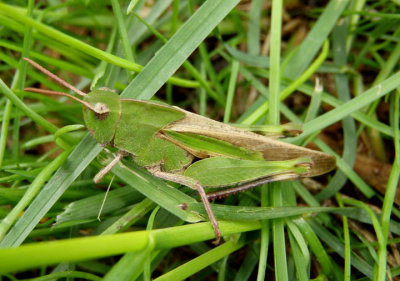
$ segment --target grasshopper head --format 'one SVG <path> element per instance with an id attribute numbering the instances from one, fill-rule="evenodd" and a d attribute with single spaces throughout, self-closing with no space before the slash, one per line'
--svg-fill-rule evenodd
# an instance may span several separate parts
<path id="1" fill-rule="evenodd" d="M 114 136 L 117 127 L 121 112 L 120 98 L 119 95 L 110 90 L 98 89 L 100 90 L 95 90 L 84 96 L 83 100 L 91 106 L 84 106 L 83 117 L 87 127 L 94 137 L 99 143 L 105 145 L 111 142 Z"/>
<path id="2" fill-rule="evenodd" d="M 29 63 L 37 69 L 56 81 L 60 84 L 68 88 L 77 94 L 83 97 L 83 99 L 78 98 L 67 93 L 33 88 L 25 88 L 25 90 L 42 94 L 56 95 L 61 96 L 66 96 L 81 103 L 84 107 L 84 117 L 85 123 L 89 130 L 97 141 L 101 144 L 105 145 L 111 142 L 113 139 L 119 119 L 121 111 L 119 95 L 107 89 L 101 88 L 103 89 L 95 90 L 88 94 L 81 91 L 33 61 L 28 58 L 23 58 Z"/>

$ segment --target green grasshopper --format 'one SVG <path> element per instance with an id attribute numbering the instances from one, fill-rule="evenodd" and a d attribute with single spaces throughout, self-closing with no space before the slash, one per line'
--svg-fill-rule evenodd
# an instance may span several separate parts
<path id="1" fill-rule="evenodd" d="M 226 195 L 269 182 L 321 175 L 335 168 L 335 158 L 331 155 L 278 141 L 274 139 L 212 120 L 176 107 L 147 101 L 120 98 L 118 94 L 108 89 L 102 88 L 93 91 L 88 94 L 84 93 L 29 59 L 24 58 L 33 66 L 66 87 L 84 98 L 80 99 L 66 93 L 32 88 L 24 89 L 32 92 L 66 96 L 79 102 L 84 106 L 83 115 L 86 127 L 101 146 L 109 145 L 118 148 L 117 156 L 95 176 L 94 182 L 98 183 L 124 156 L 132 156 L 135 162 L 159 178 L 181 184 L 196 190 L 199 194 L 214 230 L 217 244 L 221 236 L 217 221 L 210 206 L 209 199 Z M 217 192 L 206 194 L 204 188 L 218 188 Z"/>

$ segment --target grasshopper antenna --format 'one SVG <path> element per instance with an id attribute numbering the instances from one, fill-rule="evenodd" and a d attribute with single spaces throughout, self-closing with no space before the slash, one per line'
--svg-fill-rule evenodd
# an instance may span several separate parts
<path id="1" fill-rule="evenodd" d="M 69 94 L 62 92 L 27 87 L 23 90 L 27 91 L 34 92 L 42 94 L 53 95 L 65 96 L 77 101 L 83 105 L 97 114 L 106 114 L 110 112 L 107 106 L 101 103 L 98 103 L 93 106 L 89 103 L 75 97 Z M 60 78 L 55 75 L 46 69 L 30 59 L 25 57 L 24 60 L 48 76 L 67 88 L 78 94 L 82 96 L 86 96 L 87 94 L 81 91 L 72 85 Z"/>
<path id="2" fill-rule="evenodd" d="M 24 91 L 27 91 L 41 94 L 52 95 L 65 96 L 74 100 L 80 103 L 89 109 L 96 113 L 101 114 L 105 113 L 107 112 L 103 112 L 98 108 L 94 107 L 89 103 L 69 94 L 62 92 L 48 90 L 35 88 L 30 87 L 26 87 L 25 89 L 24 87 Z"/>
<path id="3" fill-rule="evenodd" d="M 67 82 L 60 78 L 55 75 L 49 71 L 32 60 L 28 58 L 25 57 L 24 60 L 26 61 L 37 69 L 56 81 L 60 84 L 71 90 L 76 93 L 82 96 L 86 96 L 86 94 Z"/>

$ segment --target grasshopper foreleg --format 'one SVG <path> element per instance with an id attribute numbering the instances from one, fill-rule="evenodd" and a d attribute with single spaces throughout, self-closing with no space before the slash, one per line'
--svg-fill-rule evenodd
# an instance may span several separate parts
<path id="1" fill-rule="evenodd" d="M 108 165 L 104 167 L 98 172 L 94 178 L 94 182 L 97 183 L 99 183 L 106 174 L 127 154 L 123 151 L 118 151 L 117 155 Z"/>
<path id="2" fill-rule="evenodd" d="M 216 236 L 216 240 L 212 242 L 217 245 L 220 241 L 221 234 L 219 228 L 218 223 L 214 215 L 209 202 L 206 194 L 202 185 L 201 185 L 195 180 L 191 178 L 182 175 L 165 172 L 161 171 L 159 166 L 147 168 L 149 172 L 150 172 L 155 176 L 159 178 L 181 184 L 193 189 L 197 190 L 199 194 L 204 205 L 206 211 L 211 222 Z"/>

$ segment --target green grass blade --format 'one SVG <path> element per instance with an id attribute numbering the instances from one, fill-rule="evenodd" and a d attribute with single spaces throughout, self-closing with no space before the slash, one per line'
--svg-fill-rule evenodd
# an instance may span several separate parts
<path id="1" fill-rule="evenodd" d="M 19 246 L 25 239 L 47 212 L 55 203 L 62 194 L 90 163 L 97 155 L 101 151 L 101 147 L 95 145 L 94 139 L 90 136 L 86 136 L 76 148 L 71 153 L 67 159 L 65 164 L 59 169 L 57 171 L 30 205 L 26 211 L 0 243 L 0 248 L 15 247 Z"/>
<path id="2" fill-rule="evenodd" d="M 50 123 L 38 114 L 31 109 L 18 98 L 8 87 L 0 78 L 0 89 L 5 96 L 16 106 L 27 115 L 41 126 L 51 133 L 55 133 L 58 129 L 56 126 Z"/>
<path id="3" fill-rule="evenodd" d="M 308 222 L 301 218 L 297 219 L 294 222 L 302 233 L 304 237 L 307 241 L 310 248 L 314 254 L 317 258 L 323 269 L 324 274 L 326 274 L 329 278 L 329 280 L 333 280 L 337 279 L 335 276 L 332 262 L 328 254 L 325 250 L 321 242 L 317 237 L 313 230 L 308 223 Z"/>
<path id="4" fill-rule="evenodd" d="M 13 106 L 12 102 L 8 99 L 4 110 L 3 118 L 1 126 L 0 147 L 0 169 L 2 166 L 6 149 L 7 139 L 11 114 L 11 113 Z M 3 82 L 4 81 L 0 80 L 0 87 L 3 87 Z"/>
<path id="5" fill-rule="evenodd" d="M 100 235 L 105 235 L 112 234 L 125 231 L 133 224 L 139 220 L 145 215 L 156 207 L 156 204 L 152 201 L 147 198 L 136 204 L 126 213 L 122 216 L 104 231 Z"/>
<path id="6" fill-rule="evenodd" d="M 381 223 L 383 234 L 385 241 L 385 245 L 383 245 L 385 251 L 380 258 L 379 267 L 381 268 L 385 265 L 386 261 L 386 246 L 389 233 L 390 224 L 393 205 L 396 191 L 399 183 L 400 173 L 400 166 L 397 158 L 395 158 L 391 172 L 388 180 L 387 187 L 383 203 L 381 218 Z M 398 120 L 395 124 L 399 125 L 398 124 Z"/>
<path id="7" fill-rule="evenodd" d="M 69 239 L 23 245 L 17 248 L 0 249 L 0 258 L 3 262 L 0 265 L 0 273 L 13 272 L 19 270 L 58 263 L 65 261 L 75 261 L 109 256 L 134 251 L 142 251 L 148 247 L 151 239 L 154 243 L 154 249 L 167 249 L 210 239 L 214 239 L 214 233 L 210 223 L 200 223 L 149 231 L 141 231 L 129 232 L 111 235 L 99 236 L 92 236 L 81 238 Z M 223 235 L 226 235 L 259 229 L 260 225 L 256 222 L 228 222 L 220 221 L 220 228 Z M 21 256 L 26 258 L 22 261 Z"/>
<path id="8" fill-rule="evenodd" d="M 57 280 L 67 278 L 75 278 L 85 280 L 90 280 L 99 281 L 103 280 L 103 279 L 93 274 L 85 272 L 76 271 L 72 271 L 68 270 L 68 271 L 57 272 L 51 273 L 47 275 L 43 275 L 42 277 L 35 278 L 35 281 L 40 281 Z"/>
<path id="9" fill-rule="evenodd" d="M 145 263 L 147 259 L 151 254 L 153 250 L 152 247 L 147 247 L 141 251 L 129 252 L 122 257 L 118 262 L 105 276 L 102 280 L 104 281 L 115 280 L 123 281 L 124 280 L 136 280 L 132 279 L 140 274 L 143 270 Z"/>
<path id="10" fill-rule="evenodd" d="M 217 218 L 225 220 L 248 221 L 267 219 L 269 220 L 272 219 L 287 218 L 302 215 L 314 213 L 318 213 L 331 212 L 342 214 L 348 214 L 355 210 L 353 209 L 343 209 L 332 207 L 294 207 L 288 206 L 266 207 L 240 206 L 233 206 L 217 204 L 211 204 L 214 213 Z M 194 203 L 188 203 L 188 209 L 197 213 L 205 214 L 204 206 L 200 203 Z"/>
<path id="11" fill-rule="evenodd" d="M 303 138 L 344 118 L 352 113 L 357 111 L 369 104 L 375 100 L 380 98 L 384 96 L 393 90 L 400 86 L 400 72 L 397 72 L 381 83 L 366 91 L 361 95 L 355 98 L 315 119 L 305 124 L 304 123 L 303 132 L 300 137 Z"/>
<path id="12" fill-rule="evenodd" d="M 133 53 L 130 44 L 126 27 L 124 15 L 123 16 L 122 11 L 119 2 L 116 0 L 111 0 L 111 4 L 113 9 L 114 14 L 117 20 L 118 26 L 118 30 L 121 40 L 125 57 L 129 61 L 133 62 L 135 61 Z"/>
<path id="13" fill-rule="evenodd" d="M 223 123 L 228 123 L 230 119 L 232 106 L 233 99 L 234 97 L 235 87 L 237 80 L 237 76 L 239 68 L 239 62 L 235 60 L 233 60 L 231 68 L 232 68 L 230 77 L 226 103 L 224 117 Z"/>
<path id="14" fill-rule="evenodd" d="M 37 175 L 32 183 L 26 191 L 21 199 L 18 203 L 7 216 L 1 221 L 0 226 L 0 242 L 6 233 L 9 229 L 26 207 L 39 192 L 42 187 L 45 183 L 51 176 L 53 172 L 61 166 L 65 161 L 69 155 L 70 151 L 65 151 L 61 154 L 51 162 Z"/>
<path id="15" fill-rule="evenodd" d="M 349 166 L 347 162 L 333 151 L 329 146 L 319 139 L 315 139 L 314 141 L 323 151 L 335 156 L 337 160 L 337 165 L 340 169 L 347 177 L 350 181 L 351 180 L 362 193 L 369 198 L 375 195 L 375 191 L 367 184 L 365 182 L 352 168 L 353 167 Z"/>
<path id="16" fill-rule="evenodd" d="M 276 1 L 272 1 L 271 29 L 270 60 L 270 65 L 269 82 L 270 86 L 268 120 L 266 118 L 266 122 L 270 125 L 280 125 L 280 106 L 279 108 L 281 91 L 280 92 L 281 82 L 281 58 L 280 54 L 281 50 L 282 8 L 283 3 L 279 0 L 274 0 Z"/>
<path id="17" fill-rule="evenodd" d="M 205 75 L 200 74 L 197 70 L 190 62 L 186 60 L 182 64 L 189 73 L 198 81 L 202 88 L 200 89 L 203 89 L 212 97 L 216 100 L 222 105 L 223 105 L 224 98 L 221 94 L 217 93 L 211 89 L 211 88 L 208 81 L 203 77 Z M 166 43 L 167 39 L 150 25 L 146 22 L 140 18 L 140 16 L 135 13 L 133 14 L 144 24 L 145 24 L 148 29 L 164 43 Z M 200 51 L 205 48 L 201 48 L 202 45 L 199 45 Z M 166 85 L 170 85 L 172 84 L 168 84 Z M 216 85 L 218 84 L 214 84 L 214 86 Z"/>
<path id="18" fill-rule="evenodd" d="M 259 249 L 260 247 L 257 242 L 252 245 L 249 245 L 251 250 L 247 253 L 247 255 L 241 265 L 241 266 L 237 272 L 233 281 L 236 281 L 251 280 L 250 277 L 259 260 Z"/>
<path id="19" fill-rule="evenodd" d="M 342 119 L 343 129 L 344 146 L 343 149 L 343 161 L 347 163 L 351 167 L 353 167 L 355 161 L 357 148 L 357 140 L 355 124 L 354 120 L 349 116 Z M 335 28 L 333 34 L 334 38 L 333 42 L 334 60 L 335 64 L 345 66 L 347 59 L 347 55 L 344 51 L 346 42 L 348 26 L 345 21 Z M 338 170 L 329 183 L 316 197 L 320 201 L 329 198 L 338 192 L 343 187 L 347 180 L 346 175 L 340 170 Z M 345 103 L 351 99 L 349 86 L 349 80 L 346 74 L 335 74 L 335 80 L 339 99 Z"/>
<path id="20" fill-rule="evenodd" d="M 203 40 L 215 27 L 232 9 L 240 0 L 229 1 L 219 0 L 208 0 L 202 5 L 168 41 L 155 55 L 152 59 L 146 66 L 135 78 L 128 86 L 123 93 L 123 97 L 128 98 L 147 99 L 151 98 L 154 94 L 168 79 L 197 47 Z"/>
<path id="21" fill-rule="evenodd" d="M 291 83 L 284 89 L 280 92 L 279 96 L 279 100 L 283 101 L 285 99 L 289 96 L 309 78 L 318 68 L 323 62 L 327 58 L 329 49 L 329 41 L 325 41 L 321 53 L 305 72 L 299 76 L 299 78 L 295 80 Z M 269 100 L 259 107 L 249 116 L 242 122 L 250 125 L 258 120 L 268 111 L 269 107 Z"/>
<path id="22" fill-rule="evenodd" d="M 248 53 L 252 55 L 256 55 L 260 54 L 260 48 L 261 50 L 260 43 L 260 33 L 261 29 L 260 27 L 260 23 L 262 8 L 263 1 L 261 0 L 256 0 L 251 2 L 251 5 L 249 17 L 250 17 L 249 22 L 249 28 L 247 41 L 247 45 Z"/>
<path id="23" fill-rule="evenodd" d="M 351 249 L 350 232 L 348 224 L 348 220 L 347 216 L 343 216 L 342 221 L 343 219 L 343 225 L 344 255 L 344 281 L 350 281 L 351 279 Z M 336 196 L 336 200 L 337 200 L 340 207 L 343 207 L 343 202 L 342 198 L 338 193 Z"/>
<path id="24" fill-rule="evenodd" d="M 190 204 L 196 202 L 196 200 L 174 188 L 168 187 L 164 181 L 154 177 L 148 172 L 132 163 L 126 163 L 126 165 L 117 165 L 113 170 L 115 175 L 147 197 L 183 220 L 195 222 L 200 220 L 199 216 L 183 210 L 180 205 L 185 203 Z"/>
<path id="25" fill-rule="evenodd" d="M 325 228 L 312 219 L 306 220 L 317 236 L 336 252 L 338 254 L 344 258 L 344 246 L 340 240 L 336 236 L 331 233 Z M 370 264 L 359 256 L 352 252 L 351 257 L 352 262 L 352 266 L 361 272 L 367 277 L 371 279 L 373 278 L 373 269 Z"/>
<path id="26" fill-rule="evenodd" d="M 283 75 L 293 80 L 302 73 L 306 69 L 322 46 L 324 42 L 328 37 L 330 33 L 344 9 L 346 8 L 350 1 L 348 0 L 334 0 L 329 2 L 329 3 L 300 46 L 296 49 L 295 54 L 291 57 L 290 61 L 286 66 Z"/>
<path id="27" fill-rule="evenodd" d="M 105 194 L 101 193 L 79 200 L 75 201 L 67 205 L 67 206 L 63 212 L 57 216 L 57 219 L 55 225 L 63 223 L 70 221 L 88 219 L 95 219 L 99 213 L 100 207 L 104 198 Z M 103 215 L 117 210 L 127 205 L 133 204 L 138 202 L 143 199 L 139 192 L 129 187 L 125 187 L 112 190 L 107 194 L 107 201 L 102 211 Z"/>
<path id="28" fill-rule="evenodd" d="M 244 246 L 244 244 L 239 242 L 229 241 L 201 255 L 182 265 L 153 280 L 160 281 L 177 280 L 184 280 L 189 277 L 195 273 L 228 255 Z"/>
<path id="29" fill-rule="evenodd" d="M 1 3 L 0 4 L 0 11 L 3 13 L 7 13 L 15 19 L 23 23 L 32 27 L 38 31 L 50 37 L 67 45 L 78 49 L 84 52 L 101 60 L 104 60 L 112 64 L 137 72 L 141 71 L 143 67 L 139 65 L 106 52 L 91 46 L 73 37 L 67 35 L 55 29 L 34 20 L 21 14 L 19 10 L 11 6 Z M 173 77 L 168 80 L 172 83 L 176 83 L 182 86 L 185 85 L 188 87 L 196 87 L 199 85 L 195 82 L 186 80 Z M 172 75 L 171 73 L 167 79 Z"/>
<path id="30" fill-rule="evenodd" d="M 274 254 L 274 262 L 275 276 L 276 280 L 288 280 L 287 253 L 286 255 L 285 227 L 283 219 L 275 219 L 272 223 L 272 239 Z M 272 184 L 270 184 L 271 192 L 271 199 L 273 207 L 281 207 L 283 204 L 282 184 L 275 182 Z"/>
<path id="31" fill-rule="evenodd" d="M 301 251 L 299 246 L 294 238 L 292 233 L 289 232 L 289 239 L 293 254 L 293 257 L 296 269 L 296 273 L 297 279 L 295 280 L 304 281 L 309 280 L 309 275 L 307 272 L 308 267 L 306 263 L 307 259 L 301 254 Z"/>

